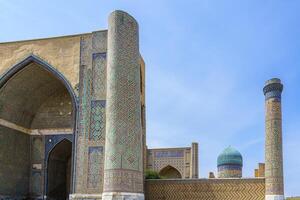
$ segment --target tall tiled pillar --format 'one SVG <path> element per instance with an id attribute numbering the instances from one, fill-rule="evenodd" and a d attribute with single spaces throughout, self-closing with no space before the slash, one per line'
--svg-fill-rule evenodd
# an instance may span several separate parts
<path id="1" fill-rule="evenodd" d="M 198 143 L 192 143 L 191 154 L 191 178 L 198 178 L 199 169 L 198 166 Z"/>
<path id="2" fill-rule="evenodd" d="M 274 78 L 267 81 L 265 85 L 263 90 L 265 97 L 265 127 L 266 136 L 265 147 L 265 177 L 266 185 L 265 183 L 266 191 L 266 200 L 284 200 L 284 192 L 283 169 L 282 141 L 282 124 L 281 101 L 281 95 L 283 88 L 280 79 Z"/>
<path id="3" fill-rule="evenodd" d="M 143 159 L 141 113 L 140 84 L 139 46 L 138 25 L 134 18 L 122 11 L 114 11 L 109 18 L 107 57 L 107 91 L 106 130 L 105 153 L 103 200 L 144 200 L 143 187 Z"/>

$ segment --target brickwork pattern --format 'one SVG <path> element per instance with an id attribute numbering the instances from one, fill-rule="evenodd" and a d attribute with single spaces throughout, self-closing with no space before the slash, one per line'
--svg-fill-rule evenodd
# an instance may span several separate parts
<path id="1" fill-rule="evenodd" d="M 282 143 L 281 126 L 281 103 L 274 101 L 271 99 L 266 102 L 267 115 L 266 118 L 266 158 L 265 162 L 266 162 L 265 176 L 267 177 L 266 182 L 267 194 L 283 194 L 283 179 L 282 152 L 282 148 L 279 143 Z"/>
<path id="2" fill-rule="evenodd" d="M 146 200 L 212 200 L 264 200 L 265 196 L 265 186 L 264 179 L 200 179 L 196 180 L 146 180 L 145 192 Z"/>

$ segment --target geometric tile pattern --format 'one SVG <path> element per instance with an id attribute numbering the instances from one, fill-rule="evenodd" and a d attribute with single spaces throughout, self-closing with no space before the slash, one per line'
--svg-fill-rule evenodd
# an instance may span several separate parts
<path id="1" fill-rule="evenodd" d="M 101 99 L 105 99 L 106 93 L 106 53 L 94 53 L 93 56 L 93 99 L 97 99 L 97 100 Z"/>
<path id="2" fill-rule="evenodd" d="M 145 186 L 145 194 L 146 200 L 264 200 L 265 196 L 265 186 L 264 179 L 200 179 L 196 180 L 182 180 L 178 181 L 174 180 L 147 180 Z"/>
<path id="3" fill-rule="evenodd" d="M 98 141 L 105 138 L 105 101 L 103 100 L 94 100 L 92 101 L 91 102 L 91 107 L 90 122 L 90 126 L 89 139 L 91 140 Z"/>
<path id="4" fill-rule="evenodd" d="M 140 74 L 138 40 L 138 26 L 135 20 L 130 16 L 121 11 L 114 11 L 109 18 L 108 43 L 107 76 L 107 102 L 106 113 L 107 121 L 106 125 L 105 152 L 105 170 L 104 174 L 105 178 L 104 187 L 105 192 L 118 190 L 136 193 L 143 193 L 143 161 L 141 112 L 140 81 Z"/>
<path id="5" fill-rule="evenodd" d="M 142 191 L 143 193 L 143 180 L 143 174 L 138 171 L 129 170 L 121 169 L 115 169 L 111 170 L 106 170 L 104 171 L 105 175 L 104 184 L 105 192 L 132 192 L 132 191 L 141 193 Z"/>
<path id="6" fill-rule="evenodd" d="M 138 63 L 138 50 L 136 45 L 137 43 L 136 38 L 132 34 L 136 32 L 137 27 L 129 27 L 125 24 L 129 22 L 125 22 L 115 30 L 119 32 L 115 35 L 121 35 L 122 39 L 117 37 L 112 41 L 117 44 L 119 42 L 126 47 L 126 52 L 119 52 L 122 50 L 116 49 L 114 51 L 119 51 L 118 56 L 111 56 L 117 58 L 121 61 L 107 61 L 113 64 L 108 68 L 107 79 L 108 86 L 107 97 L 107 131 L 106 139 L 108 146 L 106 150 L 107 156 L 109 162 L 105 162 L 106 169 L 117 169 L 121 168 L 135 170 L 142 170 L 140 162 L 141 156 L 141 139 L 142 134 L 141 123 L 141 113 L 140 90 L 140 71 Z M 127 57 L 134 57 L 135 55 L 137 59 L 128 60 L 130 59 Z M 122 19 L 125 21 L 125 17 Z M 127 30 L 131 28 L 130 31 Z"/>
<path id="7" fill-rule="evenodd" d="M 99 188 L 103 180 L 102 171 L 103 173 L 103 162 L 104 158 L 103 154 L 104 154 L 102 146 L 99 146 L 95 147 L 89 147 L 88 158 L 88 170 L 87 187 L 93 189 L 95 189 Z"/>

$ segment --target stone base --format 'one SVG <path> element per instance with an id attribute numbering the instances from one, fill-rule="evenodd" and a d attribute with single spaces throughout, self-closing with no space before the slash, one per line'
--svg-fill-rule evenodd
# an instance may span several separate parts
<path id="1" fill-rule="evenodd" d="M 102 196 L 102 200 L 142 200 L 146 199 L 144 198 L 144 194 L 138 193 L 128 193 L 118 192 L 120 193 L 116 192 L 106 192 L 108 193 L 103 193 Z"/>
<path id="2" fill-rule="evenodd" d="M 102 194 L 70 194 L 69 197 L 70 200 L 102 200 Z"/>
<path id="3" fill-rule="evenodd" d="M 266 195 L 266 196 L 265 200 L 284 200 L 284 198 L 285 200 L 284 195 Z"/>

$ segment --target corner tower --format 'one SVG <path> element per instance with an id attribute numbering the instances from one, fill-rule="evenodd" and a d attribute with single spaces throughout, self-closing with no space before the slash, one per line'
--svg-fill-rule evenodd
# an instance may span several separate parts
<path id="1" fill-rule="evenodd" d="M 107 93 L 106 130 L 105 153 L 104 180 L 104 184 L 102 200 L 144 200 L 143 187 L 143 159 L 142 136 L 141 111 L 141 102 L 140 93 L 141 89 L 140 78 L 140 67 L 139 62 L 140 58 L 139 49 L 138 24 L 134 18 L 128 14 L 122 11 L 114 11 L 109 17 L 107 57 Z"/>
<path id="2" fill-rule="evenodd" d="M 266 137 L 265 142 L 265 177 L 266 185 L 265 183 L 266 191 L 266 200 L 284 200 L 284 189 L 283 172 L 282 137 L 282 124 L 281 101 L 281 94 L 283 90 L 283 86 L 281 83 L 280 79 L 274 78 L 267 81 L 263 89 L 265 97 L 265 133 Z"/>

